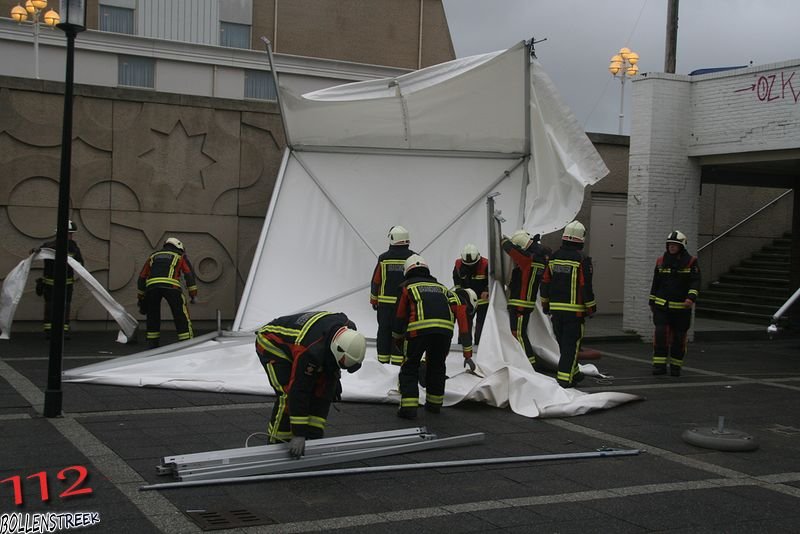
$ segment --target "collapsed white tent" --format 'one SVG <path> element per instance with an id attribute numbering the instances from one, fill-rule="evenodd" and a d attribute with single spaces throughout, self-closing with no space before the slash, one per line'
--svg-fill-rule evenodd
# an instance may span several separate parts
<path id="1" fill-rule="evenodd" d="M 394 78 L 345 85 L 298 96 L 281 87 L 282 109 L 289 144 L 231 334 L 199 344 L 179 344 L 170 352 L 152 352 L 66 371 L 64 380 L 101 383 L 267 394 L 272 393 L 253 349 L 252 338 L 236 339 L 280 315 L 320 309 L 345 312 L 367 336 L 374 339 L 377 327 L 369 301 L 369 280 L 378 255 L 387 248 L 387 230 L 400 223 L 411 232 L 411 248 L 425 257 L 433 274 L 448 285 L 454 261 L 464 244 L 472 241 L 484 252 L 497 247 L 491 243 L 486 201 L 494 193 L 494 208 L 502 210 L 507 234 L 521 226 L 536 234 L 560 229 L 575 216 L 583 199 L 583 188 L 604 176 L 608 170 L 567 108 L 559 100 L 552 85 L 523 42 L 507 51 L 457 60 Z M 633 400 L 635 396 L 617 393 L 589 394 L 561 389 L 552 378 L 535 374 L 509 331 L 502 286 L 495 285 L 483 337 L 475 358 L 484 379 L 463 372 L 460 357 L 449 358 L 446 405 L 469 399 L 506 407 L 527 416 L 572 415 Z M 379 365 L 372 345 L 361 372 L 343 377 L 344 400 L 396 402 L 397 367 Z M 559 355 L 546 318 L 537 310 L 530 327 L 537 350 L 544 360 L 554 365 Z"/>

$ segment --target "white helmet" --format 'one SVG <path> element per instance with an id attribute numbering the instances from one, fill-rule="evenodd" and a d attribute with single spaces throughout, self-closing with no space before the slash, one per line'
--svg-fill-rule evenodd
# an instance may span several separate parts
<path id="1" fill-rule="evenodd" d="M 392 227 L 389 232 L 388 235 L 390 241 L 390 245 L 407 245 L 410 243 L 409 234 L 407 230 L 402 226 L 397 225 Z"/>
<path id="2" fill-rule="evenodd" d="M 532 244 L 533 238 L 527 231 L 520 229 L 512 234 L 511 239 L 512 243 L 523 249 L 526 249 Z"/>
<path id="3" fill-rule="evenodd" d="M 330 350 L 334 355 L 340 367 L 351 373 L 355 372 L 360 368 L 365 356 L 366 346 L 366 341 L 364 335 L 343 325 L 333 336 L 330 346 Z"/>
<path id="4" fill-rule="evenodd" d="M 479 261 L 481 257 L 480 253 L 478 249 L 475 245 L 470 243 L 470 244 L 465 245 L 461 253 L 461 257 L 464 264 L 469 265 L 473 265 Z"/>
<path id="5" fill-rule="evenodd" d="M 73 233 L 77 232 L 77 227 L 75 223 L 72 220 L 68 220 L 68 233 Z"/>
<path id="6" fill-rule="evenodd" d="M 477 306 L 478 298 L 477 294 L 474 290 L 470 288 L 467 288 L 463 290 L 467 295 L 472 309 L 475 310 Z"/>
<path id="7" fill-rule="evenodd" d="M 579 243 L 584 243 L 586 230 L 583 224 L 576 220 L 574 220 L 565 226 L 562 236 L 562 240 Z"/>
<path id="8" fill-rule="evenodd" d="M 181 251 L 185 251 L 184 246 L 181 241 L 174 237 L 170 237 L 165 241 L 165 245 L 170 245 L 176 248 Z"/>
<path id="9" fill-rule="evenodd" d="M 420 267 L 428 268 L 428 265 L 424 259 L 424 258 L 417 254 L 413 254 L 407 258 L 404 263 L 404 275 L 408 276 L 408 272 L 416 268 L 422 268 Z"/>
<path id="10" fill-rule="evenodd" d="M 687 237 L 681 232 L 677 230 L 673 230 L 667 237 L 666 244 L 673 243 L 681 245 L 685 248 L 688 242 Z"/>

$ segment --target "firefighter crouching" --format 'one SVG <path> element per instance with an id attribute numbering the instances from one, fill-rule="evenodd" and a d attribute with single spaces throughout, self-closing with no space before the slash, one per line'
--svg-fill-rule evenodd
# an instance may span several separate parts
<path id="1" fill-rule="evenodd" d="M 330 404 L 341 395 L 341 369 L 346 369 L 350 373 L 356 372 L 362 365 L 366 349 L 366 341 L 363 335 L 356 331 L 356 326 L 345 314 L 322 311 L 310 312 L 280 317 L 257 330 L 255 349 L 277 397 L 268 426 L 269 443 L 290 442 L 289 450 L 291 457 L 300 458 L 304 453 L 306 439 L 323 438 Z"/>
<path id="2" fill-rule="evenodd" d="M 507 305 L 508 309 L 511 332 L 523 348 L 530 363 L 537 371 L 542 370 L 542 365 L 538 360 L 528 335 L 528 328 L 530 313 L 535 309 L 537 296 L 542 275 L 548 260 L 547 250 L 539 242 L 539 235 L 533 236 L 523 230 L 518 230 L 510 237 L 502 236 L 501 247 L 507 253 L 514 263 L 512 271 Z"/>
<path id="3" fill-rule="evenodd" d="M 168 302 L 175 324 L 178 341 L 188 340 L 194 336 L 186 301 L 181 285 L 181 275 L 183 277 L 193 304 L 197 293 L 196 278 L 190 262 L 184 253 L 184 244 L 173 236 L 166 240 L 163 248 L 149 256 L 140 273 L 137 294 L 140 313 L 146 314 L 146 335 L 149 347 L 154 348 L 160 346 L 161 308 L 162 298 Z"/>
<path id="4" fill-rule="evenodd" d="M 473 341 L 475 345 L 479 344 L 483 326 L 488 309 L 489 302 L 488 281 L 488 260 L 481 255 L 477 247 L 473 244 L 467 244 L 463 249 L 460 258 L 456 259 L 453 271 L 453 281 L 456 289 L 462 288 L 471 290 L 478 296 L 477 306 L 474 310 L 476 317 Z M 472 332 L 472 317 L 469 321 L 470 332 Z"/>
<path id="5" fill-rule="evenodd" d="M 464 364 L 474 371 L 475 365 L 472 359 L 472 349 L 467 322 L 467 307 L 451 292 L 431 275 L 425 260 L 416 254 L 409 257 L 404 264 L 405 280 L 402 284 L 391 335 L 399 347 L 405 340 L 405 359 L 399 372 L 399 384 L 401 400 L 398 417 L 415 420 L 419 403 L 418 375 L 421 358 L 425 353 L 426 363 L 426 395 L 425 410 L 434 413 L 439 413 L 444 401 L 445 381 L 445 360 L 449 352 L 454 324 L 457 319 L 459 328 L 459 342 L 463 345 Z"/>
<path id="6" fill-rule="evenodd" d="M 666 250 L 662 256 L 657 259 L 649 299 L 649 304 L 652 311 L 654 327 L 653 375 L 666 375 L 668 363 L 671 376 L 680 376 L 686 352 L 687 336 L 691 321 L 691 311 L 696 301 L 701 281 L 701 275 L 697 259 L 686 251 L 687 239 L 685 235 L 676 230 L 669 234 L 666 240 Z"/>
<path id="7" fill-rule="evenodd" d="M 403 361 L 403 354 L 397 350 L 392 340 L 392 325 L 398 296 L 400 292 L 400 285 L 403 281 L 403 267 L 406 259 L 415 253 L 409 248 L 410 242 L 408 230 L 401 226 L 393 226 L 388 233 L 390 245 L 388 250 L 379 256 L 371 281 L 370 303 L 377 314 L 378 327 L 376 336 L 377 356 L 379 362 L 384 364 L 401 365 Z"/>
<path id="8" fill-rule="evenodd" d="M 585 227 L 578 221 L 573 221 L 566 226 L 562 235 L 562 247 L 552 255 L 546 267 L 542 281 L 541 292 L 542 303 L 544 312 L 550 315 L 554 333 L 559 346 L 560 355 L 557 376 L 558 383 L 564 388 L 569 388 L 583 379 L 583 375 L 578 369 L 577 358 L 584 332 L 585 316 L 592 316 L 596 311 L 596 304 L 592 284 L 593 267 L 590 257 L 584 255 L 582 251 L 585 239 Z"/>

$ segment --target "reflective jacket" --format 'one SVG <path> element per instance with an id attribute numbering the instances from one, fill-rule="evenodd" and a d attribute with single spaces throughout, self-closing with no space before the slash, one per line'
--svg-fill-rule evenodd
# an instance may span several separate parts
<path id="1" fill-rule="evenodd" d="M 54 286 L 55 261 L 50 259 L 44 260 L 43 277 L 43 284 L 50 286 Z M 74 240 L 69 239 L 68 242 L 67 254 L 83 266 L 84 262 L 80 249 Z M 74 271 L 67 262 L 67 273 L 66 284 L 74 284 Z M 55 241 L 50 241 L 43 244 L 40 248 L 49 248 L 55 250 L 57 245 Z"/>
<path id="2" fill-rule="evenodd" d="M 404 281 L 404 264 L 406 259 L 414 253 L 407 245 L 392 245 L 388 250 L 379 256 L 373 275 L 371 283 L 370 302 L 373 306 L 377 304 L 387 304 L 394 305 L 400 292 L 399 286 Z"/>
<path id="3" fill-rule="evenodd" d="M 542 305 L 552 311 L 574 312 L 577 317 L 583 317 L 589 312 L 593 313 L 597 310 L 592 285 L 593 266 L 590 257 L 586 256 L 574 245 L 570 243 L 564 243 L 561 248 L 552 255 L 545 269 L 542 281 L 541 291 Z"/>
<path id="4" fill-rule="evenodd" d="M 463 346 L 465 358 L 472 356 L 472 347 L 467 318 L 467 306 L 462 303 L 457 296 L 428 273 L 411 277 L 402 283 L 391 334 L 396 341 L 405 337 L 412 338 L 429 334 L 441 334 L 452 336 L 455 322 L 458 321 L 459 343 Z"/>
<path id="5" fill-rule="evenodd" d="M 678 255 L 672 255 L 666 252 L 657 260 L 654 272 L 649 299 L 650 304 L 659 308 L 675 310 L 686 310 L 685 299 L 696 301 L 701 281 L 701 276 L 697 258 L 690 254 L 683 248 Z"/>
<path id="6" fill-rule="evenodd" d="M 304 313 L 279 317 L 257 330 L 256 347 L 259 357 L 268 373 L 272 368 L 266 363 L 276 360 L 292 366 L 288 384 L 282 384 L 288 397 L 288 408 L 292 434 L 296 436 L 306 436 L 308 427 L 316 427 L 324 430 L 326 422 L 319 417 L 310 415 L 313 398 L 330 404 L 334 399 L 338 387 L 341 373 L 338 362 L 330 349 L 331 340 L 337 331 L 344 326 L 355 330 L 355 325 L 345 314 L 320 311 L 312 311 Z"/>
<path id="7" fill-rule="evenodd" d="M 515 265 L 512 271 L 509 286 L 508 308 L 515 308 L 520 312 L 529 312 L 534 309 L 540 282 L 548 260 L 547 250 L 540 244 L 535 242 L 527 249 L 523 249 L 512 242 L 505 235 L 501 241 L 501 247 L 510 257 Z"/>
<path id="8" fill-rule="evenodd" d="M 183 274 L 189 295 L 193 297 L 197 294 L 196 278 L 192 267 L 187 257 L 176 248 L 167 245 L 163 249 L 152 254 L 145 263 L 140 273 L 137 286 L 139 298 L 143 297 L 146 290 L 151 287 L 171 287 L 181 289 L 180 279 Z"/>
<path id="9" fill-rule="evenodd" d="M 482 256 L 474 265 L 466 265 L 461 258 L 456 259 L 453 271 L 453 280 L 455 288 L 473 289 L 478 297 L 477 305 L 488 304 L 488 299 L 480 298 L 484 292 L 488 292 L 488 260 Z"/>

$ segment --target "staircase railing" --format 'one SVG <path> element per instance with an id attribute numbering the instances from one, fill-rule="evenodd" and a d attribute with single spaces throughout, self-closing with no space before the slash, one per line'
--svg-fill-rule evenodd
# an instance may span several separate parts
<path id="1" fill-rule="evenodd" d="M 743 219 L 708 242 L 698 248 L 696 252 L 699 252 L 711 245 L 748 221 L 763 211 L 775 204 L 784 197 L 791 193 L 794 189 L 788 189 L 777 197 Z"/>
<path id="2" fill-rule="evenodd" d="M 771 324 L 768 326 L 767 331 L 768 335 L 771 337 L 778 332 L 778 323 L 780 319 L 784 314 L 800 297 L 800 287 L 795 292 L 781 307 L 773 316 L 771 320 Z"/>

